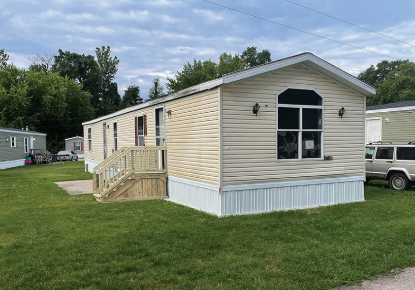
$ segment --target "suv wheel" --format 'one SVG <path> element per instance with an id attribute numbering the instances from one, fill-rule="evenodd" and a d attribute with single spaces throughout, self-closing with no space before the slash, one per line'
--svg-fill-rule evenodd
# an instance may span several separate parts
<path id="1" fill-rule="evenodd" d="M 393 190 L 401 191 L 409 188 L 410 184 L 409 180 L 408 179 L 405 174 L 397 172 L 392 174 L 391 175 L 389 179 L 389 184 L 390 188 L 395 189 Z"/>

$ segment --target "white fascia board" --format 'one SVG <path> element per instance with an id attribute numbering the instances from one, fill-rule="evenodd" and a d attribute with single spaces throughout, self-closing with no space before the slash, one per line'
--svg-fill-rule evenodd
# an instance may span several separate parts
<path id="1" fill-rule="evenodd" d="M 220 78 L 211 81 L 205 82 L 189 88 L 179 91 L 176 93 L 168 95 L 162 98 L 151 101 L 148 101 L 138 105 L 126 108 L 108 115 L 104 116 L 82 123 L 83 126 L 92 124 L 121 115 L 131 112 L 140 110 L 149 107 L 165 103 L 173 100 L 191 95 L 200 92 L 214 88 L 222 84 L 224 79 Z"/>
<path id="2" fill-rule="evenodd" d="M 226 84 L 238 81 L 247 78 L 268 72 L 276 70 L 307 61 L 309 61 L 313 63 L 327 71 L 343 79 L 364 90 L 368 94 L 375 94 L 376 90 L 372 87 L 366 84 L 355 77 L 327 62 L 310 53 L 306 53 L 304 54 L 278 61 L 268 64 L 254 68 L 224 76 L 224 83 Z"/>
<path id="3" fill-rule="evenodd" d="M 230 191 L 247 190 L 261 189 L 270 188 L 285 187 L 305 185 L 312 185 L 332 183 L 346 182 L 355 181 L 362 181 L 364 180 L 363 176 L 353 176 L 351 177 L 327 178 L 323 179 L 307 180 L 291 181 L 285 182 L 281 182 L 261 183 L 251 184 L 233 185 L 223 186 L 222 192 Z"/>
<path id="4" fill-rule="evenodd" d="M 3 129 L 0 129 L 0 132 L 4 132 L 13 134 L 17 134 L 34 135 L 41 136 L 45 136 L 47 135 L 43 133 L 33 132 L 23 130 L 19 131 Z"/>
<path id="5" fill-rule="evenodd" d="M 364 90 L 368 93 L 370 94 L 374 94 L 376 93 L 376 89 L 365 83 L 361 81 L 355 77 L 331 64 L 316 56 L 312 54 L 308 54 L 308 60 L 314 63 L 324 69 L 332 73 L 353 84 L 359 87 Z"/>
<path id="6" fill-rule="evenodd" d="M 366 114 L 381 113 L 390 112 L 407 111 L 411 110 L 415 110 L 415 106 L 410 106 L 406 107 L 390 108 L 374 110 L 370 110 L 366 111 Z"/>
<path id="7" fill-rule="evenodd" d="M 65 139 L 65 141 L 68 141 L 74 139 L 83 139 L 83 137 L 79 136 L 75 136 L 77 137 L 73 137 Z"/>

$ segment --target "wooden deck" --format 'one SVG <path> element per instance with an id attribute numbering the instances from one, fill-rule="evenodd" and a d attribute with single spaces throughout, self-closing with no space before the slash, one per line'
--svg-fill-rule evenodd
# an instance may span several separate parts
<path id="1" fill-rule="evenodd" d="M 93 170 L 93 187 L 94 198 L 100 202 L 109 202 L 150 199 L 167 198 L 167 191 L 166 186 L 167 178 L 167 148 L 163 146 L 146 147 L 142 146 L 137 146 L 133 147 L 124 147 L 120 149 L 98 165 Z"/>

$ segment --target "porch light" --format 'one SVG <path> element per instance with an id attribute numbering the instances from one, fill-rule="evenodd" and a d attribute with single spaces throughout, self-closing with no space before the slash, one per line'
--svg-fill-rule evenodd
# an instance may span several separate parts
<path id="1" fill-rule="evenodd" d="M 343 107 L 339 110 L 338 115 L 342 118 L 346 111 L 344 108 L 345 107 Z"/>
<path id="2" fill-rule="evenodd" d="M 257 117 L 260 107 L 258 103 L 256 103 L 253 107 L 253 111 L 252 109 L 253 115 L 254 113 Z"/>

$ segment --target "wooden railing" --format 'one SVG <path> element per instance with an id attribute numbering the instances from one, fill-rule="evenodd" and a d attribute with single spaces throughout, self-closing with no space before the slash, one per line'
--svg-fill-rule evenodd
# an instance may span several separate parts
<path id="1" fill-rule="evenodd" d="M 138 146 L 134 147 L 124 147 L 117 151 L 95 167 L 93 171 L 93 178 L 94 194 L 98 194 L 102 197 L 106 195 L 106 193 L 113 189 L 124 180 L 134 173 L 162 173 L 167 171 L 167 147 L 163 146 L 146 147 L 144 146 Z"/>

